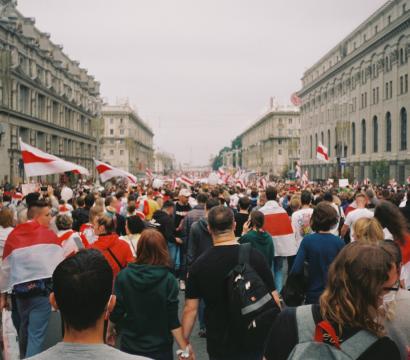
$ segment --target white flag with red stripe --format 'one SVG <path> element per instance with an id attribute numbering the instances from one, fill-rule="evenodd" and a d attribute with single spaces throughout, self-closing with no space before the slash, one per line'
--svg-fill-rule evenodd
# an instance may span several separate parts
<path id="1" fill-rule="evenodd" d="M 81 166 L 47 153 L 26 143 L 19 139 L 21 152 L 24 165 L 25 172 L 28 177 L 48 175 L 69 172 L 73 172 L 78 174 L 89 175 L 89 173 L 87 169 Z"/>
<path id="2" fill-rule="evenodd" d="M 151 169 L 147 168 L 146 169 L 146 175 L 149 179 L 153 178 L 153 173 Z"/>
<path id="3" fill-rule="evenodd" d="M 188 186 L 193 186 L 194 184 L 194 180 L 189 177 L 185 175 L 181 175 L 180 180 L 179 178 L 180 182 L 181 182 Z"/>
<path id="4" fill-rule="evenodd" d="M 323 161 L 327 162 L 329 161 L 328 150 L 325 146 L 320 143 L 319 144 L 316 150 L 317 154 L 317 159 Z"/>
<path id="5" fill-rule="evenodd" d="M 242 188 L 240 189 L 245 189 L 246 187 L 246 186 L 243 180 L 241 179 L 237 179 L 236 182 L 236 186 Z"/>
<path id="6" fill-rule="evenodd" d="M 0 288 L 1 292 L 10 290 L 15 285 L 31 281 L 49 278 L 51 277 L 55 268 L 64 258 L 62 248 L 55 233 L 47 228 L 34 221 L 18 225 L 8 236 L 5 243 L 1 268 L 0 279 Z"/>
<path id="7" fill-rule="evenodd" d="M 137 183 L 137 178 L 133 175 L 132 174 L 121 169 L 116 168 L 110 165 L 94 159 L 97 171 L 100 176 L 102 182 L 104 182 L 112 178 L 117 177 L 121 177 L 126 178 L 131 182 L 135 184 Z"/>

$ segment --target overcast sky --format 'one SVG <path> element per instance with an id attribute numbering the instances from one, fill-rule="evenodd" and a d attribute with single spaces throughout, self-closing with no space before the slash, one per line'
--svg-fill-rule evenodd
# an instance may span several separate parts
<path id="1" fill-rule="evenodd" d="M 215 154 L 260 117 L 267 108 L 270 97 L 276 97 L 281 104 L 288 104 L 291 93 L 300 89 L 302 73 L 383 4 L 383 0 L 136 0 L 18 0 L 18 8 L 24 16 L 36 18 L 36 26 L 42 31 L 50 33 L 53 41 L 64 46 L 64 52 L 77 61 L 101 82 L 101 96 L 112 103 L 126 97 L 137 109 L 140 116 L 150 124 L 155 133 L 154 142 L 156 148 L 175 154 L 177 161 L 199 165 L 208 163 L 211 154 Z"/>

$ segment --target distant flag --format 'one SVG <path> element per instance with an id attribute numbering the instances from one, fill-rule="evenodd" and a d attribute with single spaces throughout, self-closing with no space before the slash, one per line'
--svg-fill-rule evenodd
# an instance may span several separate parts
<path id="1" fill-rule="evenodd" d="M 263 189 L 266 189 L 267 185 L 267 182 L 265 177 L 261 177 L 259 180 L 259 187 Z"/>
<path id="2" fill-rule="evenodd" d="M 194 180 L 187 176 L 183 175 L 181 175 L 180 180 L 183 183 L 188 186 L 193 186 L 194 184 Z"/>
<path id="3" fill-rule="evenodd" d="M 409 185 L 410 183 L 410 175 L 406 180 Z"/>
<path id="4" fill-rule="evenodd" d="M 236 182 L 236 186 L 240 187 L 241 189 L 245 189 L 246 187 L 244 181 L 240 179 L 237 179 Z"/>
<path id="5" fill-rule="evenodd" d="M 321 160 L 327 162 L 329 161 L 328 150 L 325 146 L 320 143 L 318 144 L 316 151 L 316 156 L 318 160 Z"/>
<path id="6" fill-rule="evenodd" d="M 153 173 L 151 169 L 148 168 L 147 167 L 145 172 L 147 177 L 151 179 L 152 177 L 153 179 Z"/>
<path id="7" fill-rule="evenodd" d="M 78 174 L 89 175 L 89 173 L 87 169 L 81 166 L 47 153 L 26 143 L 19 139 L 21 152 L 24 165 L 25 172 L 28 177 L 48 175 L 69 172 L 73 172 Z"/>
<path id="8" fill-rule="evenodd" d="M 104 182 L 112 178 L 117 177 L 121 177 L 126 178 L 133 183 L 137 184 L 137 178 L 133 175 L 132 174 L 121 169 L 116 168 L 110 165 L 94 159 L 95 165 L 96 165 L 96 169 L 100 177 L 102 182 Z"/>
<path id="9" fill-rule="evenodd" d="M 301 178 L 301 168 L 298 162 L 295 167 L 296 171 L 295 174 L 295 178 L 297 179 Z"/>
<path id="10" fill-rule="evenodd" d="M 302 101 L 299 96 L 295 93 L 294 92 L 291 96 L 290 100 L 293 105 L 298 107 L 302 105 Z"/>
<path id="11" fill-rule="evenodd" d="M 308 170 L 305 170 L 305 171 L 302 176 L 301 180 L 303 185 L 305 186 L 307 185 L 309 181 L 308 176 Z"/>
<path id="12" fill-rule="evenodd" d="M 365 178 L 363 182 L 363 184 L 367 186 L 368 185 L 370 184 L 370 179 L 369 178 Z"/>
<path id="13" fill-rule="evenodd" d="M 221 178 L 225 175 L 225 172 L 222 167 L 219 167 L 219 169 L 217 171 L 218 176 Z"/>

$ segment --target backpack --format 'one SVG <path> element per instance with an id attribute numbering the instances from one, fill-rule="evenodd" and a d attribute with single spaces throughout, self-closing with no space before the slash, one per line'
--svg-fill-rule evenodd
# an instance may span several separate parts
<path id="1" fill-rule="evenodd" d="M 300 360 L 298 359 L 309 360 L 326 359 L 333 360 L 352 360 L 357 359 L 372 345 L 379 339 L 376 336 L 365 330 L 360 331 L 339 345 L 339 341 L 333 328 L 326 320 L 316 325 L 313 317 L 311 304 L 296 308 L 296 317 L 299 343 L 294 348 L 287 359 L 290 360 Z M 323 342 L 323 329 L 327 332 L 332 339 L 335 345 L 331 345 Z"/>
<path id="2" fill-rule="evenodd" d="M 251 266 L 249 262 L 251 249 L 251 243 L 239 245 L 238 264 L 230 271 L 227 277 L 228 307 L 229 325 L 228 330 L 228 336 L 235 338 L 238 344 L 239 342 L 244 349 L 254 349 L 260 346 L 263 346 L 272 324 L 280 310 L 267 288 L 265 284 L 258 274 Z"/>

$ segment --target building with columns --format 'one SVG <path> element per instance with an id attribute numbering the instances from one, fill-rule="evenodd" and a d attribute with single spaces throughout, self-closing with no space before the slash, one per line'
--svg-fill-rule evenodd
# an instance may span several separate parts
<path id="1" fill-rule="evenodd" d="M 242 167 L 247 170 L 260 172 L 277 176 L 281 176 L 285 172 L 293 168 L 294 164 L 300 157 L 299 141 L 300 135 L 300 120 L 298 108 L 285 108 L 275 107 L 270 110 L 251 126 L 239 135 L 242 146 Z"/>
<path id="2" fill-rule="evenodd" d="M 0 163 L 0 182 L 10 181 L 14 183 L 24 180 L 24 170 L 18 141 L 19 137 L 24 141 L 47 152 L 84 166 L 93 173 L 94 166 L 93 159 L 96 153 L 96 140 L 95 123 L 100 111 L 99 83 L 82 68 L 77 61 L 70 59 L 63 51 L 63 47 L 50 42 L 50 34 L 42 32 L 36 28 L 34 19 L 25 17 L 16 9 L 16 1 L 8 0 L 0 0 Z"/>
<path id="3" fill-rule="evenodd" d="M 301 163 L 303 170 L 308 169 L 310 179 L 325 179 L 340 174 L 340 162 L 345 163 L 347 175 L 358 180 L 369 178 L 377 182 L 377 167 L 382 164 L 387 178 L 394 178 L 402 183 L 410 174 L 410 136 L 408 116 L 410 109 L 409 75 L 410 71 L 410 0 L 392 0 L 387 2 L 305 72 L 302 79 L 302 89 L 297 93 L 302 100 L 301 113 Z M 316 160 L 316 148 L 319 141 L 328 148 L 330 159 L 328 165 Z"/>
<path id="4" fill-rule="evenodd" d="M 156 151 L 154 154 L 154 169 L 153 169 L 156 174 L 167 175 L 172 172 L 176 170 L 176 161 L 174 155 L 161 151 Z"/>
<path id="5" fill-rule="evenodd" d="M 107 162 L 114 166 L 122 169 L 136 175 L 144 175 L 147 168 L 153 169 L 154 163 L 153 132 L 149 126 L 141 119 L 133 108 L 126 103 L 121 105 L 103 105 L 102 110 L 102 118 L 103 118 L 100 141 L 100 153 L 102 161 Z"/>

